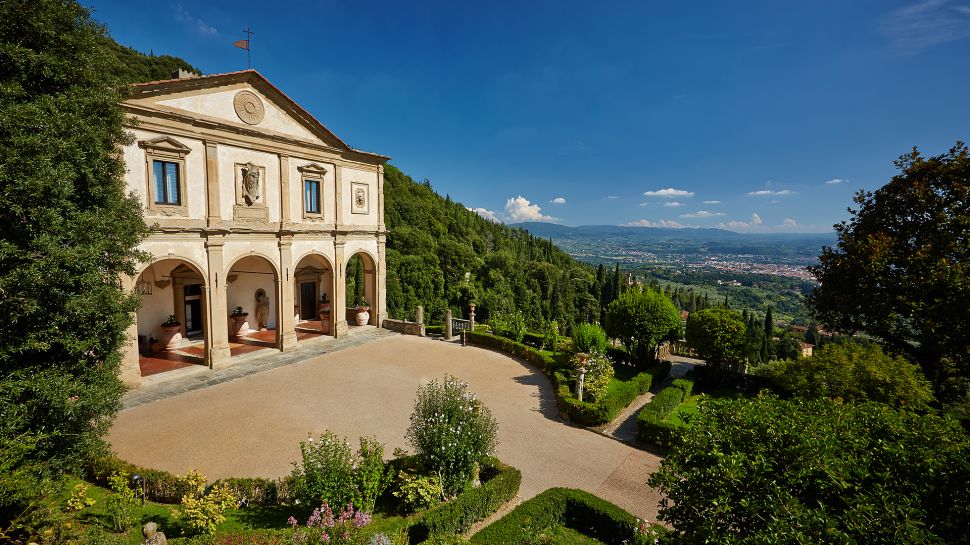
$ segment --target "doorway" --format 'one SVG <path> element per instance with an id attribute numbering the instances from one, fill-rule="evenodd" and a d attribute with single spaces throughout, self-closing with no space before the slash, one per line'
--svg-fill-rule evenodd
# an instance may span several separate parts
<path id="1" fill-rule="evenodd" d="M 317 319 L 317 315 L 316 294 L 317 286 L 316 282 L 300 282 L 300 320 L 312 320 Z"/>
<path id="2" fill-rule="evenodd" d="M 191 337 L 201 335 L 203 331 L 202 288 L 201 284 L 184 285 L 184 302 L 185 332 L 187 337 Z"/>

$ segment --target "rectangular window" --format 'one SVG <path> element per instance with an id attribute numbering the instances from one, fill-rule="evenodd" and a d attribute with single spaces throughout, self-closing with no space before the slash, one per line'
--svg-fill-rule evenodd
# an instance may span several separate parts
<path id="1" fill-rule="evenodd" d="M 178 163 L 158 160 L 153 160 L 153 167 L 155 194 L 155 204 L 180 205 L 179 182 L 179 167 Z"/>
<path id="2" fill-rule="evenodd" d="M 321 212 L 320 194 L 320 182 L 315 180 L 304 180 L 305 204 L 305 213 L 318 214 Z"/>

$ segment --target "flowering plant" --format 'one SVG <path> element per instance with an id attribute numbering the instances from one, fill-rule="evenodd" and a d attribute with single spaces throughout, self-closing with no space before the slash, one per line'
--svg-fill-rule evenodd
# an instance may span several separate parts
<path id="1" fill-rule="evenodd" d="M 327 430 L 316 441 L 311 437 L 301 443 L 302 464 L 294 464 L 293 483 L 295 494 L 307 504 L 330 503 L 337 505 L 352 503 L 369 512 L 373 510 L 377 499 L 389 485 L 394 471 L 383 462 L 383 445 L 375 439 L 360 437 L 360 447 L 355 454 L 345 438 L 341 439 Z"/>
<path id="2" fill-rule="evenodd" d="M 359 545 L 365 543 L 362 528 L 371 522 L 371 516 L 360 510 L 355 510 L 353 504 L 347 504 L 343 510 L 335 516 L 334 512 L 326 501 L 319 508 L 315 508 L 307 520 L 304 527 L 300 527 L 299 521 L 291 515 L 287 522 L 294 530 L 292 541 L 293 545 L 300 545 L 314 543 L 320 543 L 336 545 Z"/>
<path id="3" fill-rule="evenodd" d="M 441 383 L 435 380 L 418 389 L 410 426 L 407 432 L 407 437 L 422 463 L 429 470 L 437 474 L 445 495 L 456 495 L 471 481 L 473 467 L 493 451 L 496 445 L 497 424 L 490 411 L 468 391 L 467 384 L 447 375 Z"/>

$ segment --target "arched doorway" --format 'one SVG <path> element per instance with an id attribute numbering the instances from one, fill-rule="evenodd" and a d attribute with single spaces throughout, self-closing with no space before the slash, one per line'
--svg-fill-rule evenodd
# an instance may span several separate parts
<path id="1" fill-rule="evenodd" d="M 185 259 L 169 258 L 156 261 L 147 266 L 137 277 L 134 288 L 141 299 L 141 304 L 136 314 L 136 323 L 140 373 L 142 377 L 191 366 L 205 364 L 208 297 L 203 274 L 198 267 Z"/>
<path id="2" fill-rule="evenodd" d="M 306 340 L 324 335 L 333 336 L 335 332 L 335 314 L 332 309 L 335 293 L 333 268 L 329 260 L 322 255 L 313 253 L 305 256 L 298 263 L 294 271 L 294 309 L 294 322 L 298 341 Z"/>
<path id="3" fill-rule="evenodd" d="M 345 272 L 345 290 L 347 306 L 346 313 L 346 319 L 348 326 L 353 327 L 361 325 L 378 325 L 378 314 L 376 306 L 377 286 L 377 273 L 375 261 L 370 255 L 362 251 L 354 254 L 347 261 Z M 366 323 L 361 324 L 358 320 L 359 310 L 367 308 Z"/>
<path id="4" fill-rule="evenodd" d="M 268 348 L 278 348 L 280 344 L 278 308 L 279 304 L 278 275 L 276 267 L 269 259 L 258 255 L 249 255 L 239 259 L 230 268 L 226 276 L 227 290 L 226 301 L 229 314 L 229 344 L 231 356 L 237 356 Z"/>

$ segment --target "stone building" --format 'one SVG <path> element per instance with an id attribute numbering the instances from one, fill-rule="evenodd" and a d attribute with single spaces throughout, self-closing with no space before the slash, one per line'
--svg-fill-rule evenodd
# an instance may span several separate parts
<path id="1" fill-rule="evenodd" d="M 388 157 L 353 149 L 254 70 L 137 84 L 130 98 L 123 103 L 134 140 L 123 148 L 127 189 L 139 198 L 152 233 L 140 246 L 152 256 L 135 277 L 125 281 L 142 296 L 142 307 L 129 331 L 130 343 L 123 363 L 122 378 L 128 385 L 138 386 L 149 362 L 174 362 L 175 367 L 199 363 L 214 369 L 231 364 L 235 356 L 265 348 L 287 351 L 316 337 L 346 335 L 357 317 L 344 287 L 348 261 L 360 255 L 363 272 L 363 294 L 370 306 L 369 325 L 379 326 L 385 317 L 385 232 L 383 206 L 383 169 Z M 166 320 L 179 325 L 162 328 Z"/>

